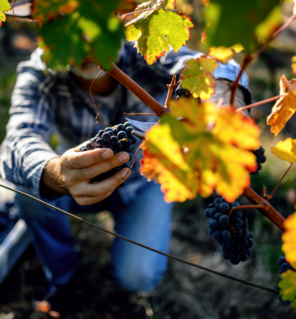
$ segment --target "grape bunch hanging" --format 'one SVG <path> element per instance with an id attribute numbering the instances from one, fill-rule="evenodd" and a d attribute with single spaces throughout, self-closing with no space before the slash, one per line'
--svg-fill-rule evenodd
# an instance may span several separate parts
<path id="1" fill-rule="evenodd" d="M 209 234 L 218 244 L 222 246 L 223 258 L 230 261 L 234 266 L 246 260 L 252 255 L 253 238 L 253 234 L 249 232 L 248 219 L 240 209 L 236 210 L 229 216 L 231 208 L 240 206 L 239 202 L 236 201 L 230 204 L 221 197 L 217 197 L 215 201 L 208 206 L 204 213 L 208 220 L 207 222 L 209 230 Z"/>
<path id="2" fill-rule="evenodd" d="M 120 124 L 113 127 L 109 127 L 99 131 L 94 138 L 90 139 L 90 140 L 86 145 L 81 147 L 80 150 L 82 152 L 91 150 L 99 148 L 108 148 L 113 150 L 114 154 L 116 154 L 122 151 L 129 153 L 131 161 L 133 157 L 131 153 L 132 149 L 132 145 L 136 144 L 137 138 L 132 134 L 133 128 L 129 122 L 125 122 L 124 124 Z M 130 166 L 126 163 L 109 171 L 101 174 L 92 179 L 91 182 L 99 182 L 104 180 L 112 176 L 116 173 L 122 169 L 126 167 L 130 168 Z M 123 186 L 123 184 L 120 185 Z"/>

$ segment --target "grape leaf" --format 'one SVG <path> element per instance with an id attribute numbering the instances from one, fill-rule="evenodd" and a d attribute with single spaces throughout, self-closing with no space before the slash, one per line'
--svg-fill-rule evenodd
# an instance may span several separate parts
<path id="1" fill-rule="evenodd" d="M 285 301 L 292 301 L 291 307 L 296 309 L 296 299 L 295 301 L 296 295 L 296 272 L 292 271 L 293 270 L 289 270 L 280 275 L 282 279 L 279 284 L 280 289 L 281 288 L 280 292 L 282 296 L 282 300 Z"/>
<path id="2" fill-rule="evenodd" d="M 286 260 L 290 263 L 293 268 L 296 268 L 296 213 L 293 213 L 295 214 L 289 216 L 284 223 L 285 231 L 283 235 L 282 236 L 283 245 L 282 246 L 282 250 L 285 254 L 285 256 Z"/>
<path id="3" fill-rule="evenodd" d="M 278 157 L 279 158 L 286 161 L 290 162 L 291 164 L 295 162 L 296 160 L 296 140 L 292 140 L 292 138 L 289 138 L 284 141 L 282 141 L 278 142 L 276 146 L 271 148 L 272 153 Z"/>
<path id="4" fill-rule="evenodd" d="M 274 106 L 273 106 L 271 114 L 267 118 L 267 124 L 271 126 L 271 131 L 276 137 L 283 128 L 288 120 L 294 115 L 296 106 L 296 80 L 292 79 L 291 81 L 288 81 L 284 74 L 280 79 L 280 95 L 287 94 L 287 95 L 279 98 Z"/>
<path id="5" fill-rule="evenodd" d="M 212 58 L 207 58 L 205 55 L 197 59 L 189 59 L 185 64 L 185 69 L 183 69 L 181 77 L 182 84 L 182 88 L 188 89 L 195 99 L 199 97 L 201 100 L 209 99 L 214 92 L 214 87 L 216 86 L 216 82 L 214 77 L 212 74 L 214 70 L 219 66 L 216 60 Z"/>
<path id="6" fill-rule="evenodd" d="M 291 66 L 293 74 L 296 75 L 296 55 L 292 57 L 291 62 L 292 60 L 292 65 Z"/>
<path id="7" fill-rule="evenodd" d="M 49 68 L 56 68 L 61 65 L 65 66 L 68 64 L 80 65 L 85 58 L 92 58 L 92 60 L 103 68 L 108 70 L 111 66 L 111 61 L 118 61 L 118 52 L 121 47 L 122 40 L 124 37 L 123 30 L 123 26 L 119 18 L 112 15 L 98 18 L 98 13 L 101 8 L 101 2 L 82 1 L 72 13 L 57 18 L 51 21 L 45 21 L 42 25 L 40 32 L 40 37 L 39 46 L 44 49 L 44 53 L 43 58 Z M 111 11 L 110 4 L 106 10 Z M 114 5 L 118 1 L 113 1 Z M 61 36 L 56 37 L 56 33 Z"/>
<path id="8" fill-rule="evenodd" d="M 277 5 L 270 13 L 265 20 L 258 25 L 255 29 L 255 34 L 257 38 L 260 43 L 266 43 L 266 42 L 280 26 L 282 23 L 282 13 L 279 7 Z"/>
<path id="9" fill-rule="evenodd" d="M 11 7 L 8 1 L 6 0 L 1 0 L 0 3 L 0 27 L 2 26 L 2 22 L 5 22 L 6 20 L 6 16 L 4 12 L 7 11 L 11 10 Z"/>
<path id="10" fill-rule="evenodd" d="M 207 45 L 217 46 L 217 47 L 222 45 L 229 47 L 235 43 L 241 43 L 247 52 L 256 49 L 255 40 L 256 39 L 255 30 L 259 23 L 263 22 L 272 10 L 279 4 L 280 0 L 243 0 L 239 1 L 225 0 L 211 0 L 209 5 L 205 10 L 205 14 L 207 25 L 206 31 L 207 35 Z M 264 26 L 265 33 L 274 28 L 274 24 L 272 20 L 270 23 L 266 22 Z"/>
<path id="11" fill-rule="evenodd" d="M 242 44 L 236 44 L 229 48 L 224 47 L 226 46 L 215 47 L 211 46 L 209 49 L 209 51 L 208 55 L 223 63 L 224 65 L 228 61 L 233 57 L 234 53 L 238 53 L 245 49 L 240 45 Z"/>
<path id="12" fill-rule="evenodd" d="M 153 64 L 160 56 L 163 56 L 165 51 L 169 51 L 169 45 L 176 51 L 178 51 L 180 47 L 184 45 L 186 40 L 190 38 L 189 33 L 189 29 L 193 27 L 190 17 L 171 10 L 174 5 L 174 1 L 169 0 L 165 2 L 165 6 L 163 6 L 161 0 L 156 3 L 151 1 L 146 3 L 138 8 L 142 9 L 147 8 L 153 8 L 153 10 L 141 13 L 138 17 L 134 19 L 125 25 L 125 33 L 127 41 L 136 41 L 135 46 L 139 52 L 143 55 L 146 61 L 149 65 Z"/>
<path id="13" fill-rule="evenodd" d="M 37 0 L 33 0 L 32 7 L 32 18 L 42 21 L 52 20 L 53 19 L 59 15 L 59 13 L 66 14 L 68 14 L 75 10 L 78 6 L 79 5 L 79 1 L 75 0 L 71 0 L 65 1 L 64 0 L 62 4 L 60 1 L 49 1 Z"/>
<path id="14" fill-rule="evenodd" d="M 257 149 L 260 145 L 259 138 L 259 130 L 251 120 L 229 108 L 217 109 L 215 104 L 207 101 L 201 104 L 195 99 L 180 99 L 176 101 L 171 101 L 171 114 L 162 116 L 160 124 L 150 129 L 146 134 L 146 140 L 142 143 L 143 157 L 141 164 L 141 174 L 160 183 L 162 190 L 165 194 L 165 200 L 169 202 L 176 201 L 183 201 L 194 198 L 199 194 L 205 197 L 210 196 L 214 189 L 229 202 L 234 201 L 250 183 L 249 171 L 254 171 L 257 166 L 255 157 L 248 149 Z M 176 120 L 181 117 L 181 121 Z"/>

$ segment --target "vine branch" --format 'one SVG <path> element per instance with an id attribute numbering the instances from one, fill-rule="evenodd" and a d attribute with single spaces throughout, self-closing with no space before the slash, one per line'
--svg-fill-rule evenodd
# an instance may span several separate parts
<path id="1" fill-rule="evenodd" d="M 248 109 L 261 105 L 263 105 L 263 104 L 271 102 L 276 100 L 287 95 L 288 94 L 284 94 L 282 95 L 278 95 L 274 97 L 263 100 L 246 106 L 239 108 L 236 109 L 236 112 L 241 112 Z"/>
<path id="2" fill-rule="evenodd" d="M 168 113 L 170 112 L 168 108 L 167 108 L 162 105 L 157 101 L 147 92 L 134 81 L 126 74 L 121 70 L 113 63 L 113 69 L 106 71 L 122 84 L 129 90 L 134 94 L 144 103 L 155 113 L 159 116 L 163 114 Z"/>
<path id="3" fill-rule="evenodd" d="M 265 198 L 268 200 L 272 198 L 274 195 L 277 189 L 281 183 L 292 167 L 293 165 L 293 163 L 291 163 L 291 164 L 280 180 L 274 189 L 271 195 L 267 195 Z"/>
<path id="4" fill-rule="evenodd" d="M 266 217 L 270 220 L 280 229 L 284 232 L 285 230 L 284 226 L 285 218 L 275 210 L 275 209 L 267 200 L 263 198 L 255 192 L 252 188 L 248 187 L 244 190 L 243 196 L 244 195 L 252 204 L 257 205 L 262 205 L 262 208 L 258 209 L 260 213 Z"/>

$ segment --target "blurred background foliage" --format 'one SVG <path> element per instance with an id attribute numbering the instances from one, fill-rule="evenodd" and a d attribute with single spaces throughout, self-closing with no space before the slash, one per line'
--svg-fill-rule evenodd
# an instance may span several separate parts
<path id="1" fill-rule="evenodd" d="M 18 63 L 29 58 L 31 53 L 37 47 L 37 37 L 38 23 L 23 23 L 9 17 L 0 30 L 0 144 L 5 136 L 5 126 L 8 120 L 8 111 L 10 104 L 10 98 L 16 78 L 15 70 Z M 291 69 L 291 59 L 295 52 L 296 20 L 292 25 L 270 44 L 268 48 L 247 70 L 250 80 L 250 88 L 253 94 L 253 102 L 259 101 L 279 94 L 279 88 L 278 84 L 280 76 L 284 73 L 290 80 L 293 76 Z M 207 232 L 200 229 L 206 229 L 206 219 L 203 215 L 203 211 L 216 196 L 212 196 L 206 200 L 199 197 L 194 200 L 176 204 L 174 220 L 172 227 L 175 238 L 192 242 L 199 250 L 198 254 L 213 254 L 220 249 L 207 234 Z M 279 280 L 277 258 L 282 255 L 281 250 L 281 231 L 255 210 L 246 210 L 255 239 L 254 252 L 251 258 L 250 265 L 255 265 L 260 268 L 262 264 L 266 266 L 265 271 L 270 271 L 268 276 L 262 272 L 262 276 L 266 276 L 267 283 L 275 288 Z M 252 188 L 260 194 L 262 190 L 264 184 L 270 194 L 277 183 L 288 167 L 288 164 L 280 160 L 271 154 L 270 148 L 280 140 L 290 137 L 295 138 L 296 116 L 292 118 L 276 139 L 270 132 L 270 128 L 266 126 L 266 117 L 270 112 L 273 102 L 253 109 L 251 113 L 262 130 L 261 138 L 262 144 L 266 151 L 267 161 L 263 166 L 262 172 L 257 176 L 252 176 Z M 193 49 L 207 52 L 200 40 L 204 25 L 203 11 L 204 7 L 202 3 L 207 0 L 176 0 L 176 8 L 185 14 L 190 15 L 195 26 L 191 31 L 191 38 L 187 45 Z M 295 211 L 296 195 L 296 188 L 295 181 L 296 167 L 294 167 L 279 187 L 274 197 L 270 202 L 285 217 L 289 215 Z M 282 8 L 285 20 L 291 15 L 293 3 L 283 3 Z M 242 59 L 242 54 L 236 54 L 235 59 L 239 64 Z M 242 205 L 249 202 L 241 196 L 240 201 Z M 225 266 L 227 262 L 223 261 L 219 263 Z M 53 144 L 58 143 L 53 136 Z"/>

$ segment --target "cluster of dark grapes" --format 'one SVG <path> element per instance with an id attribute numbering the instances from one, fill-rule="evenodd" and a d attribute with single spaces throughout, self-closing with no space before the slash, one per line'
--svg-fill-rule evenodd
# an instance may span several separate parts
<path id="1" fill-rule="evenodd" d="M 233 265 L 237 265 L 241 261 L 246 261 L 251 256 L 252 252 L 251 248 L 253 245 L 253 234 L 249 232 L 248 219 L 240 209 L 234 211 L 229 218 L 229 213 L 232 207 L 237 207 L 241 205 L 236 201 L 230 204 L 221 197 L 215 199 L 214 203 L 210 204 L 204 213 L 208 220 L 207 222 L 209 230 L 209 234 L 218 244 L 222 246 L 223 258 L 230 261 Z"/>
<path id="2" fill-rule="evenodd" d="M 288 270 L 296 271 L 295 270 L 295 269 L 291 267 L 291 266 L 285 259 L 285 257 L 279 257 L 278 259 L 278 263 L 280 267 L 280 271 L 279 273 L 280 275 Z M 290 301 L 284 301 L 282 300 L 282 296 L 281 293 L 278 297 L 279 300 L 282 304 L 287 305 L 291 305 L 292 302 Z"/>
<path id="3" fill-rule="evenodd" d="M 188 90 L 184 89 L 181 87 L 181 83 L 180 82 L 175 90 L 176 97 L 177 99 L 181 97 L 185 97 L 187 98 L 191 96 L 191 94 Z"/>
<path id="4" fill-rule="evenodd" d="M 137 138 L 132 134 L 133 128 L 130 122 L 125 122 L 124 124 L 120 124 L 113 127 L 108 127 L 98 132 L 95 137 L 91 139 L 86 145 L 80 148 L 80 152 L 92 150 L 98 148 L 108 148 L 113 150 L 114 154 L 123 151 L 129 153 L 131 161 L 132 157 L 131 150 L 132 145 L 137 142 Z M 126 163 L 109 171 L 101 174 L 97 176 L 90 181 L 94 182 L 98 182 L 106 179 L 112 176 L 116 173 L 122 169 L 126 167 L 130 168 L 128 164 Z"/>
<path id="5" fill-rule="evenodd" d="M 265 163 L 266 159 L 266 158 L 265 154 L 264 156 L 265 150 L 262 146 L 260 148 L 253 151 L 251 151 L 255 154 L 257 163 L 257 170 L 255 172 L 249 173 L 253 175 L 258 175 L 260 172 L 262 168 L 262 163 Z"/>

